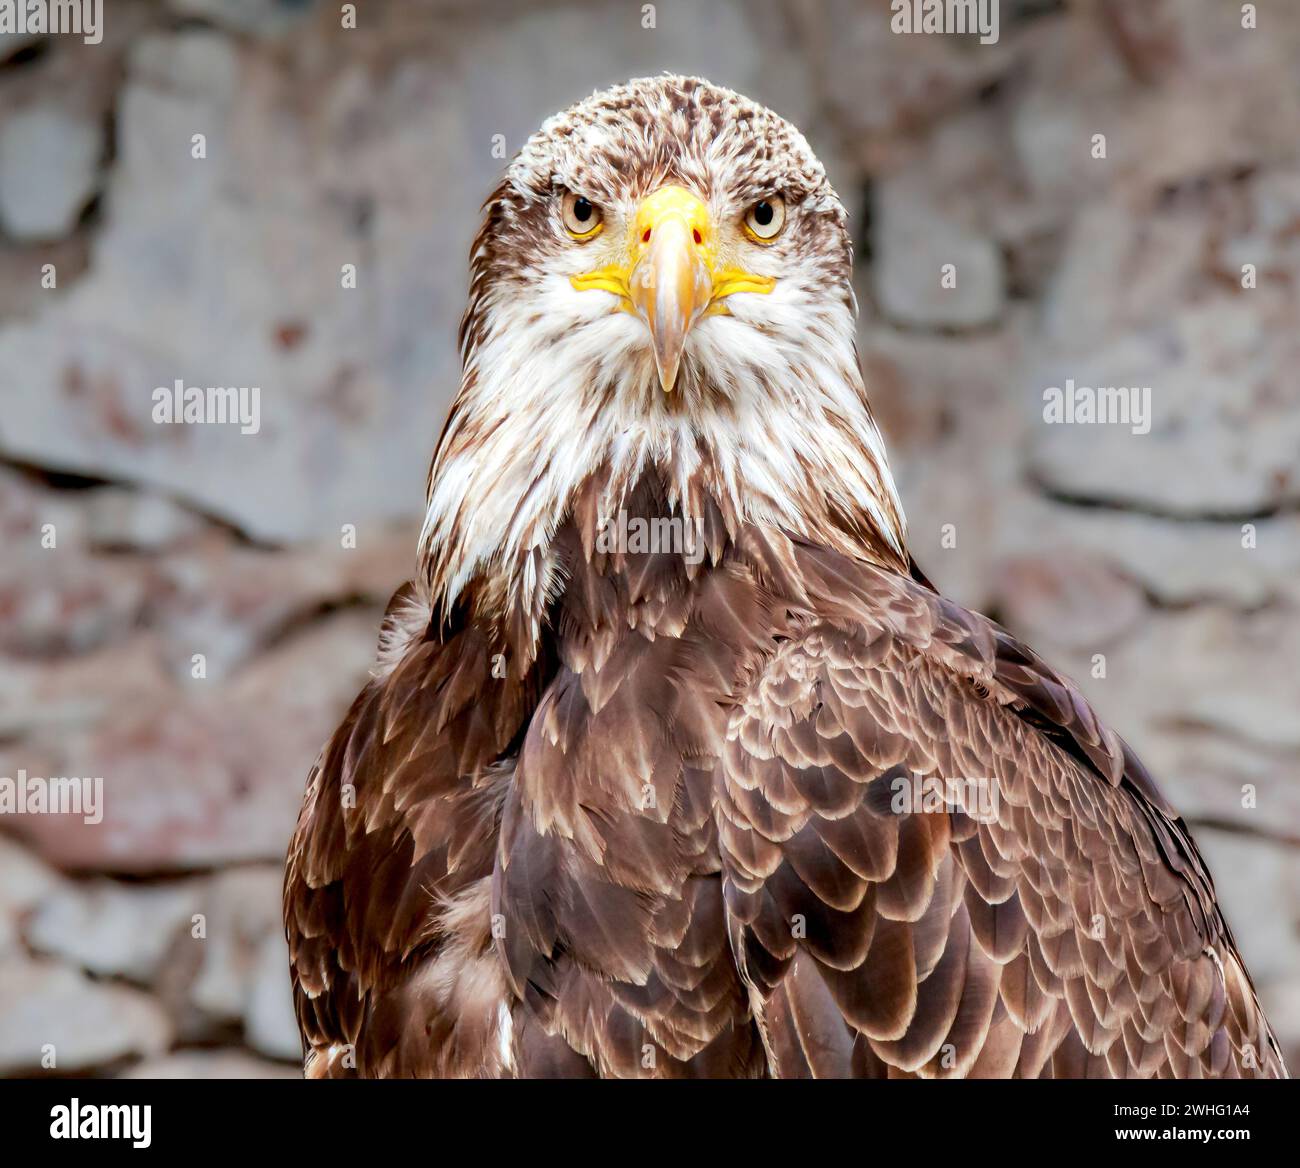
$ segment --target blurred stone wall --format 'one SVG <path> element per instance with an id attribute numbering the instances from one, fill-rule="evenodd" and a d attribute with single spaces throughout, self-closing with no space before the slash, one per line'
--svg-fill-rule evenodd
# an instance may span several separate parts
<path id="1" fill-rule="evenodd" d="M 109 0 L 103 45 L 61 37 L 0 37 L 0 775 L 104 775 L 104 820 L 8 815 L 0 825 L 0 1074 L 38 1073 L 48 1043 L 60 1074 L 292 1075 L 297 1054 L 279 919 L 280 865 L 311 761 L 367 674 L 383 601 L 411 569 L 429 451 L 456 379 L 455 333 L 478 206 L 504 162 L 545 115 L 605 84 L 667 69 L 701 74 L 766 101 L 803 127 L 854 213 L 863 362 L 907 506 L 917 559 L 950 595 L 1001 620 L 1077 679 L 1193 823 L 1273 1021 L 1300 1064 L 1300 162 L 1300 4 L 1262 0 L 1254 31 L 1227 0 L 1002 0 L 1000 41 L 891 34 L 884 0 L 660 0 L 647 24 L 641 3 L 360 2 L 357 30 L 344 30 L 334 0 Z M 1066 382 L 1152 385 L 1152 430 L 1043 424 L 1043 390 Z M 154 425 L 151 392 L 180 378 L 188 385 L 259 385 L 261 428 Z"/>

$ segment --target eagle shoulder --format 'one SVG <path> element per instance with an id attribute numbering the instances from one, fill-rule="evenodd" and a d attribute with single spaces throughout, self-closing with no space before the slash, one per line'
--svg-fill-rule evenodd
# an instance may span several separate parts
<path id="1" fill-rule="evenodd" d="M 393 598 L 381 640 L 380 668 L 356 699 L 314 766 L 287 859 L 283 901 L 294 999 L 309 1077 L 397 1077 L 491 1075 L 505 1072 L 509 1043 L 502 1041 L 504 984 L 490 933 L 490 889 L 495 840 L 512 764 L 499 761 L 528 711 L 524 682 L 493 676 L 491 647 L 472 626 L 436 637 L 409 584 Z"/>
<path id="2" fill-rule="evenodd" d="M 1126 743 L 1102 724 L 1078 690 L 1002 629 L 897 573 L 795 542 L 791 550 L 807 600 L 735 707 L 714 775 L 728 926 L 743 976 L 762 1004 L 760 1022 L 775 1074 L 903 1076 L 1242 1076 L 1283 1074 L 1281 1059 L 1216 900 L 1212 880 L 1187 831 Z"/>

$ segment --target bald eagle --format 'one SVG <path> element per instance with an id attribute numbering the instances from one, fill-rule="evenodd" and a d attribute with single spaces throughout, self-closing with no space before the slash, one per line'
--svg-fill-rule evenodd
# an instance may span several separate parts
<path id="1" fill-rule="evenodd" d="M 469 301 L 460 332 L 464 376 L 432 458 L 418 577 L 395 595 L 381 633 L 378 666 L 312 770 L 288 861 L 283 902 L 308 1077 L 1277 1077 L 1286 1071 L 1189 831 L 1126 744 L 1099 720 L 1077 689 L 1004 629 L 938 595 L 917 568 L 856 357 L 848 216 L 802 134 L 763 106 L 701 80 L 667 75 L 611 88 L 546 121 L 492 192 L 472 250 Z"/>

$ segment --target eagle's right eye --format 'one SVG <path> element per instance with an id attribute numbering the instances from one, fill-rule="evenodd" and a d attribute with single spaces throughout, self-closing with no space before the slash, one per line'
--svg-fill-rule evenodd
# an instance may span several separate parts
<path id="1" fill-rule="evenodd" d="M 576 239 L 586 239 L 595 235 L 603 224 L 603 217 L 599 209 L 584 196 L 566 192 L 563 200 L 562 212 L 565 229 Z"/>

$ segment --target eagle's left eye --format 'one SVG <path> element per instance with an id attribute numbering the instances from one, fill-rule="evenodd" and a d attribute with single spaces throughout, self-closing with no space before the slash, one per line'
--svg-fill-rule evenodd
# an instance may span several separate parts
<path id="1" fill-rule="evenodd" d="M 593 236 L 602 225 L 603 217 L 599 209 L 585 197 L 570 192 L 564 195 L 562 206 L 562 214 L 565 228 L 574 238 L 583 239 Z"/>
<path id="2" fill-rule="evenodd" d="M 744 222 L 747 232 L 759 242 L 770 242 L 780 233 L 785 221 L 785 202 L 779 195 L 772 195 L 753 204 L 746 212 Z"/>

